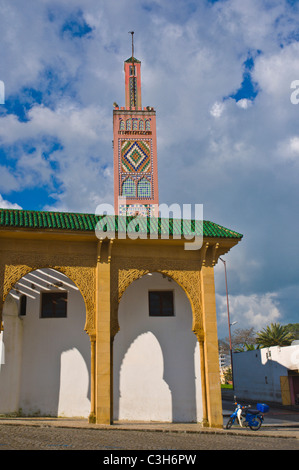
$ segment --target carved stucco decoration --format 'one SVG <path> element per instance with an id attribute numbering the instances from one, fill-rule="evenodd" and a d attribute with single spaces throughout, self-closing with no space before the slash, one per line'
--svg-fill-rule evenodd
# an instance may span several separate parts
<path id="1" fill-rule="evenodd" d="M 134 258 L 116 257 L 111 263 L 111 334 L 112 338 L 119 331 L 118 316 L 118 307 L 122 296 L 128 286 L 137 279 L 150 272 L 158 272 L 171 278 L 183 288 L 191 304 L 193 319 L 192 329 L 199 339 L 202 334 L 202 316 L 200 270 L 197 266 L 192 266 L 185 261 L 172 260 L 160 258 Z M 90 336 L 95 332 L 95 314 L 96 308 L 95 303 L 96 279 L 94 259 L 86 263 L 86 258 L 60 253 L 56 256 L 39 253 L 10 254 L 6 253 L 0 267 L 0 276 L 3 281 L 3 293 L 2 297 L 3 303 L 9 292 L 20 279 L 27 274 L 37 269 L 46 268 L 52 268 L 68 276 L 78 287 L 83 297 L 86 308 L 86 318 L 85 329 Z"/>
<path id="2" fill-rule="evenodd" d="M 112 290 L 111 303 L 112 307 L 111 330 L 113 336 L 119 331 L 118 316 L 118 306 L 124 292 L 131 283 L 150 272 L 158 272 L 173 279 L 185 292 L 190 302 L 193 316 L 192 330 L 198 337 L 202 335 L 203 328 L 202 323 L 201 285 L 200 278 L 200 270 L 191 268 L 186 262 L 180 262 L 176 261 L 151 258 L 145 259 L 118 258 L 116 262 L 112 263 L 111 272 L 111 292 Z"/>
<path id="3" fill-rule="evenodd" d="M 66 275 L 69 279 L 73 281 L 80 291 L 84 300 L 86 309 L 86 320 L 84 329 L 90 334 L 95 329 L 95 269 L 91 260 L 90 266 L 86 266 L 86 258 L 67 255 L 62 253 L 57 254 L 57 257 L 52 255 L 47 255 L 40 253 L 27 253 L 21 254 L 19 253 L 17 257 L 13 254 L 5 256 L 0 268 L 0 275 L 3 282 L 2 302 L 4 302 L 10 291 L 19 280 L 27 274 L 37 269 L 48 268 L 54 269 Z"/>

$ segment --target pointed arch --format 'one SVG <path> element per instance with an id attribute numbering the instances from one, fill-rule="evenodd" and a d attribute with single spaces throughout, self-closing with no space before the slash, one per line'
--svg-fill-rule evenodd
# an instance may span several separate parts
<path id="1" fill-rule="evenodd" d="M 95 325 L 95 271 L 93 266 L 87 266 L 82 259 L 76 259 L 73 255 L 72 259 L 66 259 L 62 254 L 58 255 L 60 264 L 53 262 L 54 256 L 48 256 L 40 253 L 25 254 L 17 259 L 11 260 L 5 264 L 3 275 L 3 293 L 2 302 L 4 302 L 8 294 L 15 284 L 24 276 L 38 269 L 47 268 L 53 269 L 66 275 L 78 288 L 84 300 L 86 311 L 85 331 L 90 335 L 94 331 Z"/>
<path id="2" fill-rule="evenodd" d="M 114 336 L 119 331 L 118 314 L 118 306 L 123 294 L 129 285 L 134 281 L 149 273 L 157 272 L 174 280 L 185 292 L 191 305 L 192 313 L 192 331 L 196 334 L 197 338 L 203 337 L 203 323 L 202 298 L 200 272 L 196 267 L 192 268 L 189 264 L 181 266 L 170 260 L 166 263 L 161 263 L 161 259 L 150 259 L 142 258 L 133 261 L 129 258 L 121 259 L 112 266 L 112 278 L 111 282 L 112 286 L 111 297 L 112 312 L 111 325 L 111 335 Z"/>
<path id="3" fill-rule="evenodd" d="M 113 341 L 114 349 L 114 419 L 177 421 L 196 421 L 199 415 L 201 421 L 202 400 L 201 393 L 196 394 L 196 385 L 199 392 L 201 391 L 199 374 L 195 374 L 195 347 L 197 340 L 191 329 L 192 321 L 192 310 L 190 302 L 184 291 L 179 284 L 167 275 L 155 272 L 151 272 L 132 282 L 125 292 L 119 306 L 119 315 L 120 329 Z M 171 317 L 150 317 L 148 307 L 148 298 L 149 292 L 154 290 L 171 291 L 174 299 L 175 315 Z M 200 354 L 197 348 L 196 355 Z"/>
<path id="4" fill-rule="evenodd" d="M 20 279 L 9 293 L 4 304 L 4 335 L 3 342 L 6 346 L 7 356 L 7 368 L 1 372 L 1 378 L 0 409 L 6 412 L 14 412 L 21 408 L 24 414 L 46 414 L 54 416 L 88 416 L 90 409 L 90 340 L 84 331 L 85 315 L 85 305 L 83 297 L 79 289 L 71 279 L 60 271 L 52 268 L 40 268 L 31 271 Z M 47 310 L 43 316 L 44 296 L 54 296 L 55 300 L 53 304 L 63 306 L 64 312 Z M 13 318 L 10 310 L 6 312 L 10 297 L 19 305 Z M 19 309 L 21 300 L 25 295 L 28 300 L 28 308 L 22 317 Z"/>

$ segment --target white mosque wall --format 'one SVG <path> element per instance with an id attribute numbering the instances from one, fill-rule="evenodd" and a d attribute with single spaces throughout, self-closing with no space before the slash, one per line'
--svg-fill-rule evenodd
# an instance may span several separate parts
<path id="1" fill-rule="evenodd" d="M 144 276 L 130 285 L 125 292 L 121 300 L 119 308 L 119 321 L 120 329 L 114 339 L 113 362 L 114 420 L 181 422 L 202 422 L 202 402 L 200 360 L 198 343 L 192 329 L 192 313 L 190 303 L 184 291 L 175 281 L 164 278 L 159 273 Z M 174 317 L 150 317 L 148 307 L 148 290 L 173 290 L 174 296 Z"/>
<path id="2" fill-rule="evenodd" d="M 3 307 L 3 320 L 5 324 L 5 333 L 3 330 L 0 335 L 0 352 L 1 356 L 0 361 L 0 413 L 12 413 L 17 411 L 19 407 L 19 395 L 21 370 L 22 348 L 22 323 L 18 317 L 18 304 L 14 298 L 9 295 Z"/>
<path id="3" fill-rule="evenodd" d="M 32 273 L 20 280 L 16 287 L 19 292 L 12 290 L 5 303 L 3 315 L 4 327 L 0 340 L 0 348 L 2 355 L 0 374 L 0 413 L 21 413 L 25 415 L 40 415 L 78 417 L 88 417 L 90 410 L 90 339 L 84 330 L 85 318 L 85 305 L 81 294 L 74 284 L 65 276 L 52 270 L 40 270 Z M 68 292 L 67 311 L 67 318 L 40 318 L 41 291 L 59 291 L 51 284 L 57 281 L 63 282 L 61 289 Z M 24 292 L 27 296 L 27 309 L 26 316 L 19 316 L 19 294 Z"/>
<path id="4" fill-rule="evenodd" d="M 90 412 L 90 339 L 84 330 L 85 318 L 85 305 L 80 292 L 68 278 L 52 270 L 39 270 L 26 276 L 15 286 L 19 292 L 12 290 L 5 303 L 3 312 L 4 330 L 0 335 L 0 414 L 15 413 L 30 415 L 78 417 L 88 417 Z M 200 422 L 202 418 L 202 403 L 199 347 L 192 329 L 192 313 L 190 303 L 184 291 L 173 280 L 169 281 L 157 272 L 136 281 L 125 291 L 119 306 L 119 318 L 120 330 L 115 337 L 113 362 L 114 420 L 181 422 Z M 63 282 L 61 289 L 68 291 L 68 309 L 66 318 L 40 318 L 40 292 L 46 289 L 59 291 L 50 282 L 54 280 L 50 276 Z M 174 317 L 149 317 L 148 310 L 148 290 L 174 290 Z M 19 316 L 19 295 L 27 293 L 27 316 Z"/>

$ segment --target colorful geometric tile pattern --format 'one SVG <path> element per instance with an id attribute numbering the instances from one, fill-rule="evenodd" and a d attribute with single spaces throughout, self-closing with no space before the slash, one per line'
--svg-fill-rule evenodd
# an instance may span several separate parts
<path id="1" fill-rule="evenodd" d="M 149 217 L 153 216 L 154 212 L 154 206 L 146 204 L 134 204 L 132 205 L 120 205 L 119 208 L 119 215 L 122 216 L 126 216 L 131 217 L 129 216 L 134 216 L 137 214 L 141 216 L 148 217 Z"/>
<path id="2" fill-rule="evenodd" d="M 151 196 L 151 183 L 145 178 L 143 178 L 139 180 L 137 184 L 137 196 L 143 198 L 150 198 Z"/>
<path id="3" fill-rule="evenodd" d="M 136 197 L 136 184 L 134 180 L 130 178 L 128 178 L 123 182 L 122 187 L 122 194 L 123 196 L 132 197 Z"/>
<path id="4" fill-rule="evenodd" d="M 121 171 L 126 172 L 138 172 L 147 173 L 151 171 L 151 150 L 150 143 L 146 141 L 139 140 L 135 141 L 129 140 L 124 140 L 121 145 Z"/>

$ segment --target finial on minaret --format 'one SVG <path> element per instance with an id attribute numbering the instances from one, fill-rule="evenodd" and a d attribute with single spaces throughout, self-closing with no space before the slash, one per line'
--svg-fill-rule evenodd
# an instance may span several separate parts
<path id="1" fill-rule="evenodd" d="M 129 34 L 131 34 L 132 38 L 132 73 L 133 77 L 132 81 L 133 91 L 132 101 L 131 106 L 132 104 L 134 108 L 136 105 L 136 81 L 135 77 L 134 58 L 134 31 L 130 31 Z"/>
<path id="2" fill-rule="evenodd" d="M 131 34 L 132 38 L 132 63 L 134 60 L 134 40 L 133 35 L 134 37 L 134 31 L 130 31 L 129 34 Z"/>

